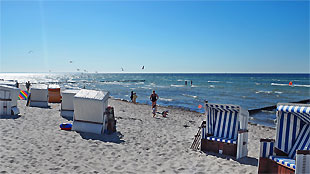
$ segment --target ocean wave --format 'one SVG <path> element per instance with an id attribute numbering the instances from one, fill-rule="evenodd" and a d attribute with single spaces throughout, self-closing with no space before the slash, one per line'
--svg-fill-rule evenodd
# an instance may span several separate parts
<path id="1" fill-rule="evenodd" d="M 173 99 L 167 98 L 162 98 L 162 97 L 158 100 L 169 101 L 169 102 L 173 101 Z"/>
<path id="2" fill-rule="evenodd" d="M 184 87 L 186 85 L 171 85 L 169 86 L 176 87 Z"/>
<path id="3" fill-rule="evenodd" d="M 183 81 L 185 80 L 179 79 L 176 81 Z"/>
<path id="4" fill-rule="evenodd" d="M 213 85 L 208 86 L 211 88 L 215 88 L 215 86 Z"/>
<path id="5" fill-rule="evenodd" d="M 308 87 L 309 89 L 310 85 L 293 85 L 291 86 L 302 87 Z"/>
<path id="6" fill-rule="evenodd" d="M 227 82 L 225 83 L 230 83 L 230 84 L 234 82 Z"/>
<path id="7" fill-rule="evenodd" d="M 191 87 L 200 87 L 197 85 L 191 85 Z"/>
<path id="8" fill-rule="evenodd" d="M 289 86 L 289 84 L 281 84 L 275 83 L 271 83 L 272 86 Z"/>
<path id="9" fill-rule="evenodd" d="M 259 83 L 255 82 L 256 85 L 261 85 L 261 83 Z"/>
<path id="10" fill-rule="evenodd" d="M 257 94 L 262 93 L 269 94 L 273 92 L 271 91 L 258 91 L 254 93 L 256 93 Z"/>
<path id="11" fill-rule="evenodd" d="M 274 91 L 274 93 L 278 94 L 282 94 L 283 92 L 278 91 Z"/>
<path id="12" fill-rule="evenodd" d="M 206 81 L 209 83 L 219 83 L 221 81 Z"/>
<path id="13" fill-rule="evenodd" d="M 181 94 L 184 96 L 193 98 L 197 98 L 198 96 L 191 95 L 185 94 Z"/>
<path id="14" fill-rule="evenodd" d="M 309 89 L 310 85 L 304 85 L 294 84 L 292 85 L 286 84 L 272 83 L 270 84 L 273 86 L 285 86 L 298 87 L 308 87 Z"/>

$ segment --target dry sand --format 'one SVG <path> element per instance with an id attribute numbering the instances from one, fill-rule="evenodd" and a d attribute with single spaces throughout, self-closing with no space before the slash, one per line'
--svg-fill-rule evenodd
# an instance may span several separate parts
<path id="1" fill-rule="evenodd" d="M 257 173 L 257 168 L 260 138 L 273 138 L 276 130 L 266 127 L 253 125 L 249 125 L 249 142 L 248 146 L 249 152 L 247 157 L 237 161 L 233 158 L 227 156 L 209 153 L 205 153 L 191 150 L 190 147 L 199 126 L 204 118 L 202 114 L 173 108 L 159 107 L 158 110 L 161 111 L 169 109 L 169 114 L 168 118 L 158 117 L 152 118 L 150 106 L 109 99 L 109 104 L 115 108 L 115 115 L 117 119 L 117 134 L 99 136 L 91 134 L 84 134 L 73 131 L 64 131 L 59 129 L 59 124 L 69 121 L 59 115 L 60 104 L 50 104 L 50 109 L 31 107 L 25 107 L 25 101 L 18 101 L 18 106 L 21 112 L 21 116 L 12 118 L 4 117 L 0 118 L 0 157 L 0 173 L 120 173 Z"/>

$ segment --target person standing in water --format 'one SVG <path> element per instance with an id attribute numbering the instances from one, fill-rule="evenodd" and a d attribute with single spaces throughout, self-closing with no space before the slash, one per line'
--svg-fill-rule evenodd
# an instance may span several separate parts
<path id="1" fill-rule="evenodd" d="M 133 96 L 134 92 L 132 90 L 131 93 L 130 98 L 133 103 Z"/>
<path id="2" fill-rule="evenodd" d="M 157 94 L 156 95 L 155 90 L 152 91 L 154 92 L 150 95 L 150 99 L 152 102 L 152 109 L 155 104 L 156 107 L 156 102 L 159 98 Z"/>

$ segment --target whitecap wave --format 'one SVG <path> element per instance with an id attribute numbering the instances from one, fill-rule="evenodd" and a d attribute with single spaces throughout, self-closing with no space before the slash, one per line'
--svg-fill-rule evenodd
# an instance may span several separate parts
<path id="1" fill-rule="evenodd" d="M 293 85 L 291 86 L 302 87 L 308 87 L 309 89 L 310 85 Z"/>
<path id="2" fill-rule="evenodd" d="M 272 83 L 270 84 L 273 86 L 285 86 L 298 87 L 308 87 L 309 89 L 310 85 L 306 85 L 294 84 L 292 85 L 286 84 Z"/>
<path id="3" fill-rule="evenodd" d="M 206 81 L 209 83 L 219 83 L 221 81 Z"/>
<path id="4" fill-rule="evenodd" d="M 173 101 L 173 99 L 167 98 L 162 98 L 162 97 L 158 100 L 169 101 L 169 102 Z"/>
<path id="5" fill-rule="evenodd" d="M 198 96 L 191 95 L 185 94 L 181 94 L 184 96 L 193 98 L 197 98 Z"/>
<path id="6" fill-rule="evenodd" d="M 186 85 L 171 85 L 169 86 L 176 87 L 184 87 Z"/>
<path id="7" fill-rule="evenodd" d="M 271 83 L 272 86 L 289 86 L 289 84 L 283 84 L 275 83 Z"/>
<path id="8" fill-rule="evenodd" d="M 214 85 L 210 85 L 210 88 L 215 88 L 215 86 Z"/>
<path id="9" fill-rule="evenodd" d="M 267 94 L 271 94 L 273 92 L 271 91 L 257 91 L 256 94 L 263 93 Z"/>
<path id="10" fill-rule="evenodd" d="M 278 91 L 274 91 L 274 93 L 278 94 L 282 94 L 283 92 Z"/>

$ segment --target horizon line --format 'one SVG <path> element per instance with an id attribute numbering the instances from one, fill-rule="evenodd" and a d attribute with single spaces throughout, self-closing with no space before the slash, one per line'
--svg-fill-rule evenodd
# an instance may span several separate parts
<path id="1" fill-rule="evenodd" d="M 86 74 L 310 74 L 310 72 L 64 72 L 58 71 L 60 72 L 0 72 L 0 74 L 9 73 L 43 73 L 47 74 L 60 73 L 72 73 L 77 74 L 75 73 Z"/>

